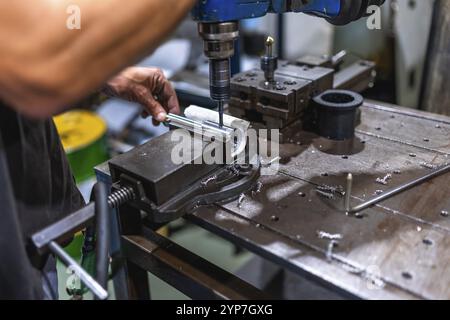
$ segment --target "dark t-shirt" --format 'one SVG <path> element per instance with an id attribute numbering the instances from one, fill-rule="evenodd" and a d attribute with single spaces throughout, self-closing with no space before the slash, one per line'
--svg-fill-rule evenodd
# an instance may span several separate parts
<path id="1" fill-rule="evenodd" d="M 31 120 L 0 104 L 0 130 L 6 154 L 17 210 L 24 238 L 67 215 L 80 208 L 84 203 L 81 195 L 77 188 L 55 126 L 52 120 Z"/>
<path id="2" fill-rule="evenodd" d="M 56 129 L 52 120 L 32 120 L 20 115 L 0 103 L 0 187 L 2 194 L 0 198 L 0 298 L 15 299 L 22 299 L 41 298 L 41 283 L 36 269 L 31 268 L 30 262 L 25 251 L 25 245 L 32 234 L 49 225 L 83 206 L 85 202 L 77 188 Z"/>

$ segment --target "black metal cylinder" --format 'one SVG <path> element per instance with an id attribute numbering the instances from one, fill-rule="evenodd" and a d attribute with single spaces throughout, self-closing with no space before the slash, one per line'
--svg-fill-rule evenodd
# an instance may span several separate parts
<path id="1" fill-rule="evenodd" d="M 316 110 L 317 118 L 317 130 L 319 135 L 328 139 L 340 141 L 354 138 L 355 133 L 356 111 L 363 103 L 364 99 L 360 94 L 350 91 L 342 90 L 328 90 L 313 98 L 314 106 Z"/>
<path id="2" fill-rule="evenodd" d="M 230 59 L 214 59 L 210 61 L 210 91 L 212 99 L 218 101 L 229 101 L 231 93 L 230 86 L 231 77 L 230 64 Z"/>
<path id="3" fill-rule="evenodd" d="M 261 68 L 264 72 L 265 78 L 266 81 L 271 83 L 276 81 L 275 80 L 275 72 L 278 67 L 278 58 L 275 56 L 265 56 L 261 57 Z"/>

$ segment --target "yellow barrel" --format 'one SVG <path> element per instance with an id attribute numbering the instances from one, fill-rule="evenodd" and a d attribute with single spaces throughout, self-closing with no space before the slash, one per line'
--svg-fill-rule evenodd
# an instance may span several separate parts
<path id="1" fill-rule="evenodd" d="M 106 141 L 107 126 L 103 119 L 94 113 L 86 110 L 73 110 L 54 117 L 54 120 L 64 148 L 68 158 L 77 183 L 84 181 L 89 178 L 93 177 L 94 173 L 93 168 L 97 165 L 109 159 Z"/>

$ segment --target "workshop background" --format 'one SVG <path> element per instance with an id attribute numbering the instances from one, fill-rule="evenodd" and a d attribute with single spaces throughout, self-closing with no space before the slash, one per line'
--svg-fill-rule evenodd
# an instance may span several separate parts
<path id="1" fill-rule="evenodd" d="M 295 60 L 305 55 L 330 56 L 345 50 L 346 54 L 345 65 L 360 59 L 370 60 L 376 62 L 377 81 L 364 93 L 365 97 L 407 107 L 450 115 L 450 103 L 449 90 L 441 90 L 449 82 L 449 49 L 450 9 L 448 1 L 388 0 L 386 5 L 382 7 L 382 24 L 380 30 L 368 30 L 365 18 L 349 25 L 340 27 L 334 26 L 321 19 L 301 14 L 288 14 L 281 16 L 271 14 L 259 19 L 249 20 L 241 22 L 240 57 L 240 70 L 247 70 L 253 67 L 259 67 L 259 58 L 264 52 L 265 39 L 270 35 L 275 39 L 277 55 L 284 60 Z M 55 120 L 79 187 L 87 200 L 95 180 L 93 167 L 109 159 L 168 131 L 166 126 L 153 126 L 151 120 L 140 118 L 141 108 L 137 105 L 114 99 L 110 99 L 88 111 L 92 106 L 55 116 Z M 173 82 L 183 107 L 193 104 L 208 107 L 214 106 L 209 96 L 207 59 L 203 56 L 203 44 L 198 35 L 196 23 L 188 17 L 170 39 L 153 54 L 142 61 L 139 65 L 160 67 Z M 254 259 L 254 255 L 207 231 L 181 219 L 160 230 L 172 240 L 202 257 L 226 270 L 248 279 L 255 264 L 262 263 Z M 152 299 L 183 299 L 187 297 L 155 277 L 150 276 Z M 305 280 L 296 290 L 298 298 L 312 298 L 317 297 L 340 298 L 334 293 L 328 292 Z M 68 299 L 66 288 L 71 276 L 60 262 L 58 266 L 60 298 Z M 82 236 L 78 235 L 67 251 L 79 261 L 81 252 Z M 268 267 L 267 272 L 277 272 L 275 268 Z M 446 57 L 442 48 L 446 48 Z"/>

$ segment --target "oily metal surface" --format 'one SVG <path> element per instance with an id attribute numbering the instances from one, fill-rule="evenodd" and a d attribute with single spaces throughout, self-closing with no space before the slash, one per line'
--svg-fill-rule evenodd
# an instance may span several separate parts
<path id="1" fill-rule="evenodd" d="M 335 153 L 329 142 L 304 132 L 299 132 L 290 142 L 280 147 L 281 162 L 277 175 L 261 177 L 262 188 L 260 193 L 248 196 L 239 206 L 237 201 L 218 208 L 199 210 L 191 219 L 292 270 L 307 274 L 322 282 L 361 298 L 409 298 L 450 299 L 450 218 L 444 213 L 450 210 L 450 176 L 447 174 L 397 196 L 363 212 L 362 218 L 347 216 L 343 211 L 343 196 L 338 192 L 328 192 L 329 187 L 339 190 L 344 187 L 347 173 L 353 173 L 354 179 L 352 204 L 356 204 L 384 191 L 427 173 L 435 167 L 450 162 L 450 118 L 383 106 L 366 104 L 362 109 L 362 123 L 357 129 L 358 140 L 352 149 Z M 321 231 L 329 235 L 338 235 L 342 238 L 333 246 L 330 239 L 317 236 Z M 333 155 L 320 150 L 333 151 Z M 318 186 L 322 186 L 321 192 L 316 191 Z"/>

